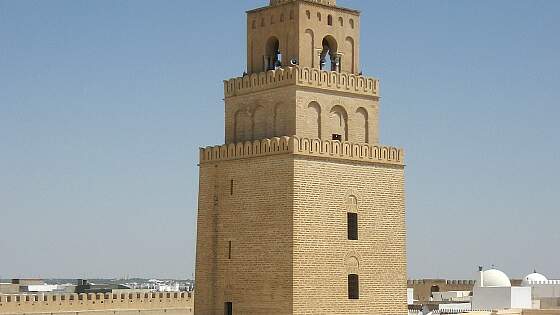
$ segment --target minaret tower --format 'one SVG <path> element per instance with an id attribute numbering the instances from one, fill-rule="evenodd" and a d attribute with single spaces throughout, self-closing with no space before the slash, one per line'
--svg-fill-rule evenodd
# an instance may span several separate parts
<path id="1" fill-rule="evenodd" d="M 271 0 L 268 6 L 247 12 L 247 67 L 245 76 L 224 81 L 225 105 L 225 145 L 201 148 L 196 269 L 195 315 L 248 314 L 253 315 L 288 314 L 406 314 L 406 246 L 404 176 L 404 154 L 401 149 L 379 145 L 378 138 L 379 80 L 360 74 L 360 12 L 336 6 L 336 0 Z"/>

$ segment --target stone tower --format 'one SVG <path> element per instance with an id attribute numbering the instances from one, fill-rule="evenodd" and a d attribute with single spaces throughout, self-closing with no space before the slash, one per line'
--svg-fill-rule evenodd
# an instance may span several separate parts
<path id="1" fill-rule="evenodd" d="M 406 314 L 406 246 L 404 176 L 404 152 L 399 149 L 378 144 L 379 80 L 361 75 L 360 69 L 360 12 L 336 6 L 335 0 L 271 0 L 269 6 L 247 12 L 247 68 L 245 76 L 225 81 L 225 145 L 201 148 L 196 269 L 195 313 L 199 315 L 246 314 L 377 314 L 381 315 Z"/>

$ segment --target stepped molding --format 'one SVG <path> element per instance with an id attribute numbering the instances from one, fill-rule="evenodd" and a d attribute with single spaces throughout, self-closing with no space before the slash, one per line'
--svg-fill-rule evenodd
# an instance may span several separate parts
<path id="1" fill-rule="evenodd" d="M 293 85 L 356 94 L 373 97 L 379 97 L 379 80 L 374 78 L 348 73 L 341 73 L 321 70 L 313 68 L 295 66 L 277 69 L 259 73 L 249 74 L 242 77 L 234 78 L 224 81 L 224 94 L 226 98 L 248 94 L 269 89 Z"/>
<path id="2" fill-rule="evenodd" d="M 365 162 L 398 165 L 404 165 L 404 150 L 397 148 L 385 146 L 315 139 L 303 138 L 294 136 L 290 137 L 285 137 L 259 140 L 233 144 L 202 148 L 200 150 L 200 162 L 201 164 L 227 160 L 234 160 L 264 156 L 287 154 L 291 154 L 358 161 Z"/>

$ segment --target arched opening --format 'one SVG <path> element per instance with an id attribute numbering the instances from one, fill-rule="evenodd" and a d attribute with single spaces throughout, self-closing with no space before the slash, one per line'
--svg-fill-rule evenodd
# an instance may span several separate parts
<path id="1" fill-rule="evenodd" d="M 332 26 L 333 24 L 333 19 L 332 15 L 328 15 L 327 21 L 328 25 Z"/>
<path id="2" fill-rule="evenodd" d="M 349 22 L 352 29 L 354 29 L 355 25 L 354 24 L 354 20 L 352 19 L 350 19 Z"/>
<path id="3" fill-rule="evenodd" d="M 347 200 L 347 211 L 350 212 L 357 212 L 358 210 L 358 200 L 356 196 L 352 195 L 350 195 Z"/>
<path id="4" fill-rule="evenodd" d="M 316 102 L 312 102 L 308 105 L 307 114 L 307 124 L 309 127 L 309 136 L 313 139 L 321 139 L 321 110 L 320 105 Z"/>
<path id="5" fill-rule="evenodd" d="M 265 71 L 269 70 L 273 70 L 277 68 L 281 67 L 281 62 L 282 56 L 280 52 L 280 47 L 278 38 L 272 37 L 266 42 L 264 61 Z"/>
<path id="6" fill-rule="evenodd" d="M 311 13 L 308 9 L 306 12 L 306 15 L 309 20 L 310 18 L 311 20 Z"/>
<path id="7" fill-rule="evenodd" d="M 339 20 L 338 18 L 340 26 L 343 27 L 344 25 L 344 19 L 341 17 L 339 17 Z"/>
<path id="8" fill-rule="evenodd" d="M 322 20 L 322 16 L 320 12 L 318 12 L 317 15 L 318 21 L 321 21 Z"/>
<path id="9" fill-rule="evenodd" d="M 333 107 L 330 113 L 330 128 L 333 140 L 348 141 L 348 126 L 347 124 L 348 120 L 348 116 L 346 110 L 342 106 L 338 105 Z"/>
<path id="10" fill-rule="evenodd" d="M 356 127 L 355 125 L 357 139 L 355 139 L 356 142 L 363 143 L 369 143 L 369 122 L 368 113 L 366 109 L 361 107 L 356 111 Z"/>
<path id="11" fill-rule="evenodd" d="M 338 45 L 333 36 L 327 36 L 323 39 L 322 43 L 323 51 L 322 49 L 320 60 L 321 70 L 334 71 L 339 71 L 340 60 L 337 52 L 338 50 Z"/>

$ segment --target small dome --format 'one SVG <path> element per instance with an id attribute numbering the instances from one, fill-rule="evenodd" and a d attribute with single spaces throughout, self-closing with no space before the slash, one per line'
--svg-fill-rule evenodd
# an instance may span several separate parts
<path id="1" fill-rule="evenodd" d="M 484 287 L 511 287 L 511 283 L 509 277 L 503 272 L 499 270 L 495 269 L 491 269 L 483 272 L 483 277 Z M 480 285 L 479 280 L 476 285 Z"/>
<path id="2" fill-rule="evenodd" d="M 530 274 L 523 278 L 521 286 L 531 286 L 529 285 L 533 282 L 544 282 L 549 280 L 543 275 L 539 273 L 535 272 L 531 274 Z"/>

